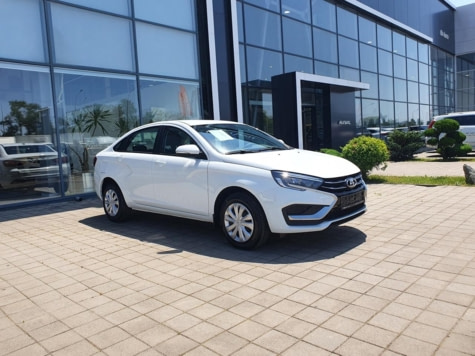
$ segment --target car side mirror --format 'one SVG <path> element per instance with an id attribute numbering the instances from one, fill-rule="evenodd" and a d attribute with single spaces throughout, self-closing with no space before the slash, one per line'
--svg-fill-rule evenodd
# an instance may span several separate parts
<path id="1" fill-rule="evenodd" d="M 197 157 L 202 155 L 202 153 L 198 146 L 194 144 L 185 144 L 187 145 L 182 145 L 177 147 L 175 151 L 177 155 L 190 156 L 192 156 Z"/>

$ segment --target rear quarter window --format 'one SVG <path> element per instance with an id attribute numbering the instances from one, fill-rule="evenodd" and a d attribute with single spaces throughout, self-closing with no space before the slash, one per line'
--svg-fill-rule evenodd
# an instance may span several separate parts
<path id="1" fill-rule="evenodd" d="M 466 116 L 454 117 L 454 119 L 458 121 L 461 127 L 462 126 L 475 126 L 475 115 L 470 115 Z"/>

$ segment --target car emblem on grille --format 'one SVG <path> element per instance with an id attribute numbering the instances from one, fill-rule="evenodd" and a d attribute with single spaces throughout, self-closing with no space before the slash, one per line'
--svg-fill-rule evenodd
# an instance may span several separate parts
<path id="1" fill-rule="evenodd" d="M 357 183 L 357 181 L 355 178 L 351 177 L 350 177 L 345 180 L 345 181 L 348 188 L 352 189 L 352 188 L 356 187 Z"/>

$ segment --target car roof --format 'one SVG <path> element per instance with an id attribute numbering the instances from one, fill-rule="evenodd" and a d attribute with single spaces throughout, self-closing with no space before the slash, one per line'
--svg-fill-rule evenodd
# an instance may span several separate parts
<path id="1" fill-rule="evenodd" d="M 0 145 L 5 147 L 22 146 L 39 146 L 50 145 L 47 143 L 2 143 Z"/>
<path id="2" fill-rule="evenodd" d="M 184 127 L 190 127 L 198 125 L 222 124 L 230 124 L 245 125 L 239 122 L 224 120 L 211 120 L 205 119 L 207 120 L 192 119 L 194 120 L 175 120 L 159 121 L 139 126 L 132 131 L 144 128 L 157 126 L 168 125 Z"/>
<path id="3" fill-rule="evenodd" d="M 470 111 L 466 112 L 456 112 L 439 115 L 433 117 L 434 120 L 438 120 L 446 118 L 450 118 L 453 116 L 457 117 L 464 116 L 468 116 L 475 115 L 475 111 Z"/>
<path id="4" fill-rule="evenodd" d="M 169 122 L 175 123 L 179 122 L 185 124 L 189 126 L 203 125 L 216 124 L 223 124 L 221 123 L 228 124 L 241 124 L 239 123 L 234 121 L 222 120 L 211 120 L 207 119 L 205 120 L 187 120 L 175 121 L 171 121 Z"/>

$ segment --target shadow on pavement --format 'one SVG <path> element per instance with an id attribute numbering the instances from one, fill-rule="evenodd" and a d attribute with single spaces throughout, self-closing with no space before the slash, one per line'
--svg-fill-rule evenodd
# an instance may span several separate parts
<path id="1" fill-rule="evenodd" d="M 61 199 L 49 200 L 43 200 L 29 201 L 28 205 L 6 206 L 0 206 L 0 222 L 26 218 L 36 216 L 40 216 L 77 210 L 91 208 L 101 208 L 101 202 L 91 195 L 91 197 L 86 196 L 82 197 L 68 196 Z"/>
<path id="2" fill-rule="evenodd" d="M 103 214 L 84 219 L 79 222 L 91 228 L 153 244 L 160 250 L 156 255 L 167 255 L 188 252 L 205 256 L 237 261 L 282 264 L 311 262 L 324 259 L 330 259 L 345 253 L 350 250 L 365 242 L 367 236 L 361 231 L 346 225 L 332 227 L 324 231 L 313 233 L 290 235 L 282 237 L 273 236 L 268 242 L 257 250 L 245 251 L 234 248 L 223 237 L 220 229 L 216 228 L 211 224 L 161 215 L 136 212 L 130 219 L 122 223 L 112 223 Z"/>

